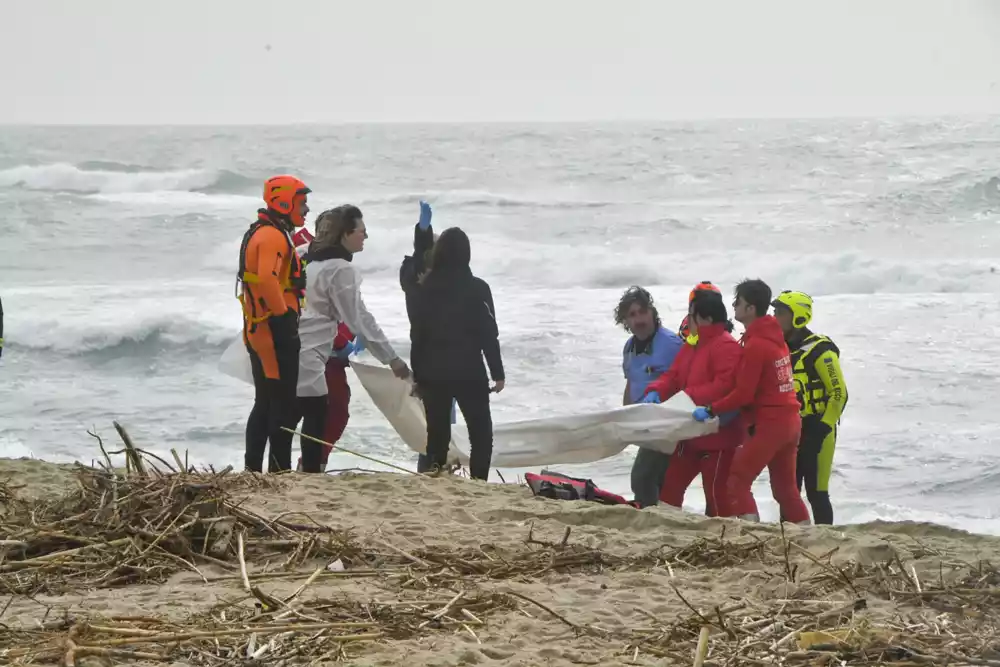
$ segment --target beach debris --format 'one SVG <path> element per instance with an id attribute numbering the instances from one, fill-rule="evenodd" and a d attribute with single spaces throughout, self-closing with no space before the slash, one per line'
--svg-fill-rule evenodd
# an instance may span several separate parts
<path id="1" fill-rule="evenodd" d="M 61 498 L 23 500 L 12 485 L 0 482 L 0 596 L 0 655 L 0 664 L 92 666 L 160 662 L 212 666 L 244 662 L 295 665 L 354 660 L 373 644 L 403 641 L 430 633 L 451 633 L 477 645 L 497 640 L 491 629 L 498 618 L 515 615 L 553 624 L 604 649 L 604 658 L 634 664 L 723 665 L 1000 665 L 1000 572 L 988 562 L 963 563 L 917 543 L 904 552 L 889 545 L 860 560 L 809 550 L 803 534 L 726 524 L 720 532 L 638 553 L 613 552 L 587 545 L 569 526 L 540 536 L 531 522 L 524 540 L 468 548 L 415 546 L 376 532 L 366 537 L 299 513 L 265 517 L 244 507 L 246 495 L 283 492 L 293 476 L 192 469 L 173 451 L 173 464 L 140 450 L 119 426 L 125 449 L 109 453 L 100 442 L 104 462 L 99 468 L 77 467 L 75 488 Z M 237 597 L 183 616 L 103 616 L 85 611 L 49 615 L 34 628 L 4 623 L 3 614 L 14 599 L 158 582 L 185 571 L 206 583 L 235 589 Z M 641 576 L 661 572 L 676 600 L 676 613 L 662 616 L 637 608 L 641 623 L 593 624 L 542 596 L 552 574 Z M 709 599 L 691 589 L 691 576 L 736 569 L 754 580 L 739 598 Z M 376 582 L 380 595 L 364 599 L 321 593 L 317 583 L 352 580 Z M 125 465 L 114 468 L 111 457 L 125 455 Z"/>

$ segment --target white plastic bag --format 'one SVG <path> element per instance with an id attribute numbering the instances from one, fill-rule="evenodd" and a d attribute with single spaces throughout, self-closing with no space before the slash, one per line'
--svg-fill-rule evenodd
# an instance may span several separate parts
<path id="1" fill-rule="evenodd" d="M 219 361 L 218 368 L 224 374 L 253 385 L 253 378 L 250 357 L 243 339 L 242 329 L 234 341 L 225 350 Z"/>
<path id="2" fill-rule="evenodd" d="M 717 432 L 718 419 L 698 423 L 690 416 L 696 406 L 682 391 L 662 404 L 639 404 L 583 414 L 556 416 L 494 424 L 494 440 L 491 466 L 513 468 L 593 462 L 614 456 L 632 444 L 670 454 L 680 441 Z M 389 368 L 351 360 L 350 365 L 373 402 L 408 447 L 415 452 L 426 453 L 426 422 L 422 402 L 412 395 L 412 381 L 397 379 Z M 219 368 L 225 375 L 253 384 L 250 361 L 241 333 L 220 357 Z M 468 464 L 470 450 L 464 423 L 453 424 L 449 460 Z"/>
<path id="3" fill-rule="evenodd" d="M 615 456 L 632 443 L 670 454 L 679 441 L 718 431 L 717 419 L 699 423 L 690 416 L 696 405 L 682 392 L 662 404 L 640 404 L 584 414 L 549 417 L 494 424 L 494 439 L 491 465 L 497 467 L 522 467 L 591 462 Z M 395 378 L 390 369 L 351 361 L 351 367 L 374 402 L 403 440 L 413 451 L 424 453 L 426 445 L 426 423 L 422 403 L 411 395 L 411 383 Z M 451 449 L 464 464 L 468 461 L 469 445 L 463 424 L 455 424 L 452 429 Z"/>

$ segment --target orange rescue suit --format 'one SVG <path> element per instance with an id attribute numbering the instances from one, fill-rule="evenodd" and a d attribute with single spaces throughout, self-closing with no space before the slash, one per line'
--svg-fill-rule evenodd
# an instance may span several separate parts
<path id="1" fill-rule="evenodd" d="M 300 259 L 295 251 L 290 238 L 280 223 L 271 219 L 266 210 L 261 209 L 257 220 L 245 234 L 241 249 L 238 286 L 242 286 L 242 293 L 237 295 L 242 304 L 244 319 L 244 341 L 259 356 L 266 378 L 280 379 L 279 367 L 275 347 L 292 342 L 277 340 L 268 321 L 272 317 L 286 316 L 290 310 L 299 316 L 305 292 L 305 273 Z"/>

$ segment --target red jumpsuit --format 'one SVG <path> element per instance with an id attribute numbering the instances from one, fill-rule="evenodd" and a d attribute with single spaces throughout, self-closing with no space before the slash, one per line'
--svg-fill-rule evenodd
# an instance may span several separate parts
<path id="1" fill-rule="evenodd" d="M 731 512 L 727 486 L 730 467 L 736 449 L 743 440 L 745 425 L 739 413 L 735 413 L 718 432 L 681 442 L 673 453 L 661 488 L 660 501 L 681 508 L 687 488 L 698 475 L 702 474 L 707 516 L 730 516 Z M 647 386 L 646 393 L 657 392 L 663 401 L 683 390 L 696 405 L 708 405 L 729 393 L 735 385 L 735 372 L 742 356 L 742 347 L 725 329 L 724 323 L 699 327 L 696 345 L 687 343 L 682 347 L 669 370 Z"/>
<path id="2" fill-rule="evenodd" d="M 328 361 L 325 370 L 325 377 L 328 391 L 327 410 L 323 440 L 334 445 L 343 434 L 349 419 L 349 405 L 351 393 L 346 373 L 349 362 L 333 355 Z M 334 341 L 334 350 L 340 350 L 349 342 L 354 339 L 354 335 L 344 323 L 340 323 L 337 336 Z M 332 447 L 324 447 L 322 463 L 325 468 Z"/>
<path id="3" fill-rule="evenodd" d="M 732 392 L 711 404 L 712 411 L 717 415 L 740 407 L 749 423 L 753 425 L 753 434 L 736 452 L 730 471 L 729 490 L 734 516 L 759 515 L 751 489 L 752 484 L 764 468 L 768 468 L 772 495 L 779 505 L 784 520 L 797 523 L 809 521 L 809 514 L 797 488 L 796 475 L 797 450 L 801 426 L 798 402 L 794 385 L 789 351 L 779 324 L 773 316 L 767 315 L 757 319 L 748 326 L 741 341 L 744 347 L 743 356 L 736 373 L 736 385 Z"/>

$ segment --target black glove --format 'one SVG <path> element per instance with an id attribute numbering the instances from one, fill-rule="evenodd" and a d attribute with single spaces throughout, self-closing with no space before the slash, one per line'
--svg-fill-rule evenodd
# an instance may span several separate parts
<path id="1" fill-rule="evenodd" d="M 280 346 L 298 341 L 298 313 L 289 307 L 282 315 L 269 317 L 268 322 L 275 345 Z"/>

